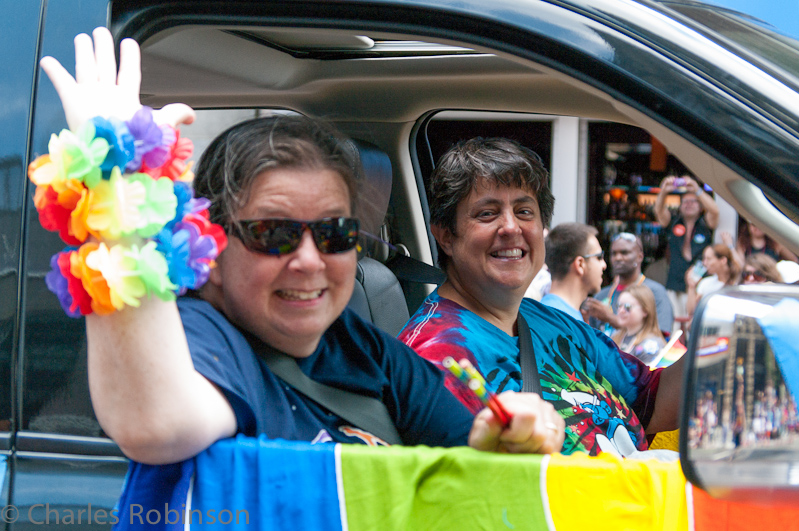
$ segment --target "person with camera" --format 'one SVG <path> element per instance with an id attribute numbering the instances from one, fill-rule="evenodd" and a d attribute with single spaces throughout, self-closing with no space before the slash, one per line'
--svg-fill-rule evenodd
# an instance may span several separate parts
<path id="1" fill-rule="evenodd" d="M 668 243 L 668 273 L 665 287 L 673 306 L 675 317 L 688 317 L 685 276 L 687 271 L 693 262 L 701 259 L 704 248 L 713 243 L 713 231 L 717 228 L 719 220 L 719 209 L 713 198 L 703 190 L 701 185 L 689 176 L 685 175 L 681 177 L 669 176 L 663 179 L 654 207 L 656 220 L 665 229 Z M 680 193 L 680 206 L 674 216 L 667 205 L 666 199 L 668 194 Z"/>

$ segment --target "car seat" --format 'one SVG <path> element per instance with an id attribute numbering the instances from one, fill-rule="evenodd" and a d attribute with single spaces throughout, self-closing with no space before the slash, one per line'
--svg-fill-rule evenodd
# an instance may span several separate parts
<path id="1" fill-rule="evenodd" d="M 405 295 L 395 274 L 378 259 L 385 260 L 388 255 L 387 246 L 379 246 L 371 252 L 377 257 L 369 256 L 368 252 L 362 253 L 357 266 L 355 287 L 348 305 L 362 317 L 395 337 L 410 317 Z M 388 208 L 393 178 L 391 162 L 387 154 L 368 142 L 354 139 L 350 146 L 358 151 L 363 168 L 363 185 L 360 191 L 359 216 L 361 220 L 361 229 L 371 234 L 379 234 L 385 218 Z"/>

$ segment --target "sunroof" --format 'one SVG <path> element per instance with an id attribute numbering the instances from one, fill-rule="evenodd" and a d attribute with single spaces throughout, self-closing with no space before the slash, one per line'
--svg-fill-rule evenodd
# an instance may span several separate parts
<path id="1" fill-rule="evenodd" d="M 330 60 L 375 57 L 401 57 L 470 54 L 480 53 L 472 49 L 445 44 L 420 41 L 381 39 L 374 39 L 367 36 L 330 31 L 299 31 L 287 28 L 259 28 L 243 30 L 226 30 L 227 33 L 280 50 L 298 58 L 326 59 Z"/>

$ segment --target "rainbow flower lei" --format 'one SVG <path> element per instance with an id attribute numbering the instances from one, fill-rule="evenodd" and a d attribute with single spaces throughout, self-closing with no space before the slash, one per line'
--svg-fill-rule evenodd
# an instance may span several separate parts
<path id="1" fill-rule="evenodd" d="M 164 300 L 173 300 L 188 289 L 197 289 L 206 282 L 215 259 L 228 243 L 223 228 L 208 221 L 208 199 L 194 197 L 189 183 L 193 178 L 191 164 L 186 162 L 193 149 L 192 141 L 180 137 L 178 129 L 154 123 L 151 107 L 143 107 L 127 122 L 95 116 L 77 131 L 64 130 L 50 139 L 49 152 L 30 163 L 27 175 L 36 186 L 34 201 L 41 225 L 47 230 L 57 231 L 68 247 L 51 258 L 51 270 L 46 277 L 47 287 L 56 294 L 67 316 L 78 317 L 92 313 L 108 314 L 128 306 L 138 307 L 143 297 L 155 295 Z"/>

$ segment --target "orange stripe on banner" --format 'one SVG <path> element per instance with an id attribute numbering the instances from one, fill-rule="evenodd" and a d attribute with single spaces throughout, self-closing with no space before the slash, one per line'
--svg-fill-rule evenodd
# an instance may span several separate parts
<path id="1" fill-rule="evenodd" d="M 695 531 L 780 531 L 799 530 L 799 508 L 783 506 L 765 506 L 752 503 L 723 501 L 713 498 L 699 488 L 693 487 L 693 498 Z"/>

